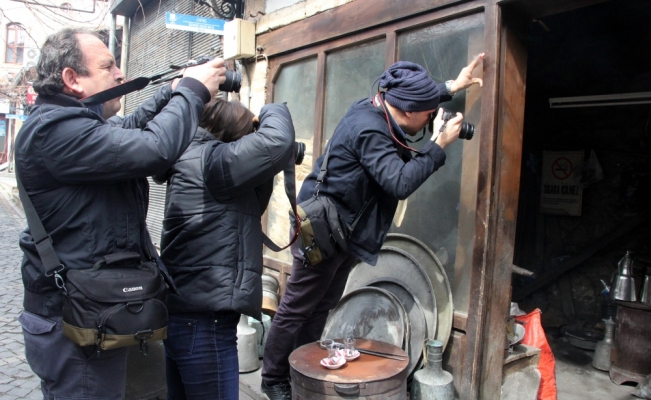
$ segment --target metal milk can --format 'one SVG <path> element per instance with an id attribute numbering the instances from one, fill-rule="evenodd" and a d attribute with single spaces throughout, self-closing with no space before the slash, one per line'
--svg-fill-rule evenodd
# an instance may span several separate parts
<path id="1" fill-rule="evenodd" d="M 411 388 L 411 400 L 455 400 L 455 392 L 453 384 L 453 378 L 450 373 L 442 369 L 442 361 L 443 343 L 435 340 L 429 340 L 427 343 L 427 365 L 422 369 L 415 372 L 414 375 Z"/>
<path id="2" fill-rule="evenodd" d="M 263 357 L 264 349 L 269 331 L 271 326 L 271 317 L 265 314 L 262 314 L 262 320 L 260 321 L 252 317 L 248 317 L 248 324 L 256 330 L 257 336 L 256 340 L 258 349 L 258 357 L 261 358 Z"/>
<path id="3" fill-rule="evenodd" d="M 260 368 L 260 362 L 258 357 L 257 336 L 256 330 L 248 325 L 248 317 L 242 313 L 237 328 L 237 346 L 239 369 L 239 373 L 255 371 Z"/>
<path id="4" fill-rule="evenodd" d="M 613 345 L 614 328 L 615 322 L 611 319 L 605 320 L 605 332 L 604 339 L 596 344 L 592 365 L 595 368 L 600 370 L 607 371 L 610 369 L 611 361 L 611 352 Z"/>

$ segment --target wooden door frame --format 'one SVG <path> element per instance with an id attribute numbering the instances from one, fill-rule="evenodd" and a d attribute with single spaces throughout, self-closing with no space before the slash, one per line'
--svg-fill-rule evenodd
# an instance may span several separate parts
<path id="1" fill-rule="evenodd" d="M 479 156 L 476 209 L 470 290 L 471 297 L 468 314 L 456 312 L 454 316 L 452 337 L 446 353 L 446 361 L 453 360 L 456 366 L 453 372 L 461 399 L 474 399 L 478 397 L 483 353 L 482 329 L 486 308 L 484 300 L 486 289 L 488 238 L 493 176 L 495 144 L 497 71 L 499 31 L 495 0 L 467 1 L 438 1 L 434 4 L 445 5 L 426 13 L 421 13 L 402 20 L 352 33 L 344 37 L 302 48 L 300 42 L 283 40 L 283 31 L 295 38 L 297 29 L 294 25 L 299 24 L 309 30 L 308 26 L 330 26 L 335 22 L 328 22 L 332 15 L 324 13 L 275 31 L 270 35 L 265 34 L 258 37 L 258 44 L 268 45 L 273 35 L 273 43 L 280 42 L 291 44 L 294 48 L 273 47 L 277 57 L 270 57 L 267 79 L 267 102 L 272 102 L 275 84 L 283 64 L 302 60 L 316 56 L 319 87 L 317 91 L 317 104 L 324 104 L 325 60 L 327 52 L 342 48 L 352 44 L 381 37 L 385 38 L 387 47 L 385 63 L 387 67 L 396 61 L 396 42 L 397 32 L 409 28 L 430 24 L 434 21 L 441 22 L 474 13 L 484 13 L 484 50 L 487 54 L 483 73 L 484 85 L 481 101 L 481 120 L 482 132 L 473 140 L 479 140 L 482 151 Z M 285 283 L 292 266 L 278 260 L 265 256 L 265 266 L 279 276 L 281 285 Z M 368 0 L 359 0 L 336 9 L 336 13 L 354 12 L 355 5 Z M 323 106 L 315 114 L 315 127 L 323 127 Z M 391 7 L 395 4 L 390 0 L 373 0 L 374 7 Z M 315 129 L 315 143 L 322 143 L 322 129 Z M 315 145 L 313 160 L 317 158 L 322 148 Z M 368 25 L 373 21 L 369 19 L 358 24 L 362 26 Z M 408 2 L 400 5 L 407 8 Z"/>

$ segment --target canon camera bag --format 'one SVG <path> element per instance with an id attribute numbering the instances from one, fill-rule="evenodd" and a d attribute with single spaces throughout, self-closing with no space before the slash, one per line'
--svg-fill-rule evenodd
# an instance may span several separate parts
<path id="1" fill-rule="evenodd" d="M 167 338 L 168 313 L 164 302 L 167 291 L 166 283 L 152 252 L 153 246 L 146 231 L 143 237 L 143 243 L 150 260 L 143 261 L 139 253 L 131 252 L 115 253 L 104 256 L 89 269 L 65 269 L 54 250 L 50 237 L 46 232 L 22 183 L 17 179 L 20 197 L 23 204 L 29 227 L 45 270 L 45 275 L 54 279 L 57 286 L 62 290 L 64 295 L 63 318 L 63 334 L 79 346 L 97 346 L 97 351 L 139 345 L 141 353 L 148 354 L 148 341 L 161 340 Z"/>

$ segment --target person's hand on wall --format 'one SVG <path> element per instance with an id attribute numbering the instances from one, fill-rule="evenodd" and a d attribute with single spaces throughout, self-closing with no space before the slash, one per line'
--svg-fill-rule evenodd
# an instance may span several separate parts
<path id="1" fill-rule="evenodd" d="M 450 85 L 450 88 L 454 94 L 455 93 L 463 89 L 466 89 L 471 86 L 478 83 L 480 87 L 483 86 L 483 81 L 481 78 L 473 77 L 473 70 L 483 61 L 485 57 L 485 53 L 480 53 L 465 67 L 461 71 L 459 75 Z"/>
<path id="2" fill-rule="evenodd" d="M 224 60 L 220 58 L 217 58 L 199 65 L 186 68 L 183 73 L 183 77 L 191 77 L 198 80 L 204 84 L 210 93 L 211 97 L 218 93 L 219 89 L 219 85 L 225 82 L 226 69 L 224 66 Z"/>

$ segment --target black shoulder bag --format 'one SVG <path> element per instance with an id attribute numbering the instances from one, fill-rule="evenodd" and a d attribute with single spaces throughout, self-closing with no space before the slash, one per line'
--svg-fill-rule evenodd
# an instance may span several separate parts
<path id="1" fill-rule="evenodd" d="M 104 256 L 89 269 L 66 269 L 55 253 L 50 236 L 46 232 L 40 219 L 21 181 L 17 179 L 19 193 L 36 248 L 44 267 L 46 276 L 53 276 L 56 284 L 64 293 L 63 319 L 63 334 L 79 346 L 97 345 L 97 351 L 136 345 L 140 345 L 140 352 L 146 355 L 148 351 L 147 341 L 162 340 L 167 337 L 168 313 L 164 302 L 167 292 L 166 284 L 154 257 L 151 253 L 153 246 L 148 235 L 143 235 L 143 244 L 151 260 L 143 261 L 139 253 L 131 252 L 115 253 Z"/>
<path id="2" fill-rule="evenodd" d="M 297 205 L 295 214 L 290 211 L 290 218 L 294 227 L 299 233 L 299 250 L 304 257 L 306 263 L 310 265 L 316 265 L 323 261 L 348 250 L 347 240 L 354 230 L 361 217 L 370 204 L 374 202 L 376 196 L 367 201 L 352 224 L 348 227 L 338 212 L 334 203 L 324 195 L 319 195 L 319 186 L 325 179 L 326 174 L 331 142 L 327 147 L 319 174 L 316 180 L 315 190 L 313 196 Z"/>

